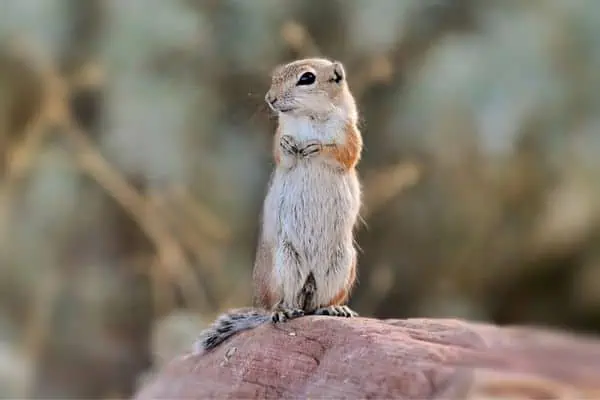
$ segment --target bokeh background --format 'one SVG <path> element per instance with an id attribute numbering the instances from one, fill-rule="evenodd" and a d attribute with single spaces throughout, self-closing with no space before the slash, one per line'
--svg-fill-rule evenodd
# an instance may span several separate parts
<path id="1" fill-rule="evenodd" d="M 377 317 L 455 317 L 506 324 L 534 324 L 581 332 L 600 333 L 600 3 L 596 0 L 85 0 L 0 0 L 0 397 L 124 398 L 174 354 L 189 348 L 197 333 L 222 310 L 251 304 L 251 273 L 263 197 L 272 165 L 270 144 L 276 121 L 262 102 L 273 66 L 301 57 L 323 56 L 344 61 L 361 113 L 365 149 L 359 169 L 364 188 L 363 220 L 356 237 L 360 246 L 359 282 L 350 304 L 363 315 Z"/>

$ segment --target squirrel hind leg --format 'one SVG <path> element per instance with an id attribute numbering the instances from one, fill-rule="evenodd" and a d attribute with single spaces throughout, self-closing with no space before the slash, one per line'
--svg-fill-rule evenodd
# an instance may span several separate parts
<path id="1" fill-rule="evenodd" d="M 288 307 L 283 304 L 283 301 L 280 301 L 276 306 L 271 315 L 271 322 L 276 323 L 280 323 L 297 318 L 301 317 L 305 315 L 304 310 L 300 309 L 301 308 Z"/>
<path id="2" fill-rule="evenodd" d="M 318 309 L 314 311 L 314 315 L 328 316 L 341 317 L 351 318 L 352 317 L 358 317 L 359 314 L 346 305 L 331 305 L 333 306 L 323 307 Z"/>
<path id="3" fill-rule="evenodd" d="M 209 327 L 200 333 L 200 335 L 194 346 L 196 352 L 201 353 L 208 351 L 216 347 L 223 342 L 239 332 L 257 327 L 269 321 L 270 317 L 269 313 L 263 310 L 257 309 L 239 309 L 222 315 Z"/>
<path id="4" fill-rule="evenodd" d="M 310 272 L 306 279 L 304 284 L 297 296 L 296 304 L 300 305 L 300 308 L 291 308 L 283 306 L 282 302 L 279 303 L 272 315 L 272 322 L 277 323 L 301 317 L 307 314 L 308 310 L 314 310 L 314 299 L 317 287 L 316 285 L 316 281 L 312 272 Z"/>

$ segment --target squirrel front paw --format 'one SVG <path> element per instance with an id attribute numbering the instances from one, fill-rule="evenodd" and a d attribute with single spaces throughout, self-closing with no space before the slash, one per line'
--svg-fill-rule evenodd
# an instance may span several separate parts
<path id="1" fill-rule="evenodd" d="M 289 135 L 283 135 L 280 139 L 279 144 L 284 153 L 288 154 L 289 155 L 296 155 L 300 152 L 299 151 L 297 143 L 294 138 Z"/>
<path id="2" fill-rule="evenodd" d="M 301 157 L 306 158 L 318 155 L 322 150 L 323 149 L 323 145 L 320 141 L 316 140 L 311 140 L 306 142 L 303 148 L 299 150 L 299 155 L 300 153 Z"/>

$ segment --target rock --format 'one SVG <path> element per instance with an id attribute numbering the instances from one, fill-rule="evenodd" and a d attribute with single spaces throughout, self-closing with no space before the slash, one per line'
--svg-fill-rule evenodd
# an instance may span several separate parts
<path id="1" fill-rule="evenodd" d="M 600 398 L 600 340 L 537 328 L 517 327 L 499 327 L 486 324 L 447 319 L 380 320 L 363 318 L 349 319 L 311 316 L 298 319 L 278 326 L 266 325 L 237 335 L 212 351 L 201 355 L 190 353 L 175 359 L 143 386 L 134 397 L 139 400 L 153 399 L 262 398 L 400 398 L 423 399 L 530 399 L 553 398 L 567 399 Z"/>

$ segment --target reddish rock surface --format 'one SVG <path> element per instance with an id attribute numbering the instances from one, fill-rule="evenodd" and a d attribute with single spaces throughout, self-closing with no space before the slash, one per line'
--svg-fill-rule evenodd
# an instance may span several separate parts
<path id="1" fill-rule="evenodd" d="M 600 340 L 531 328 L 498 327 L 456 320 L 438 319 L 382 320 L 361 318 L 304 317 L 278 326 L 266 325 L 251 331 L 241 333 L 209 353 L 202 355 L 189 354 L 174 360 L 141 388 L 136 399 L 279 398 L 371 398 L 436 399 L 584 399 L 600 399 Z"/>

